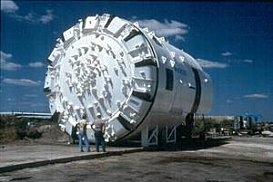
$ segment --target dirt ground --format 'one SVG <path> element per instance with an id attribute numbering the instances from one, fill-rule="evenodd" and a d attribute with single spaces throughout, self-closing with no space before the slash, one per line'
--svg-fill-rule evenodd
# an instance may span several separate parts
<path id="1" fill-rule="evenodd" d="M 273 138 L 250 137 L 244 138 L 236 138 L 223 142 L 218 145 L 208 145 L 200 147 L 195 146 L 185 147 L 178 151 L 146 151 L 115 156 L 111 156 L 97 159 L 79 161 L 62 164 L 57 164 L 34 168 L 28 168 L 12 172 L 2 173 L 0 176 L 0 181 L 22 181 L 26 182 L 39 181 L 57 181 L 63 182 L 90 181 L 94 182 L 107 181 L 115 182 L 132 181 L 146 182 L 147 181 L 162 181 L 167 182 L 176 181 L 219 182 L 232 182 L 236 181 L 249 182 L 255 181 L 266 182 L 273 182 Z"/>

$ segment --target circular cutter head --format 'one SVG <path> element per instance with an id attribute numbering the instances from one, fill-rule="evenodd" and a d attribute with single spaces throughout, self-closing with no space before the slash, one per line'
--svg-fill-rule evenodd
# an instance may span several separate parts
<path id="1" fill-rule="evenodd" d="M 115 140 L 126 136 L 138 127 L 147 115 L 152 104 L 157 86 L 157 62 L 152 47 L 144 34 L 138 26 L 120 18 L 104 14 L 105 15 L 88 17 L 83 20 L 79 20 L 77 24 L 64 32 L 62 36 L 57 40 L 57 44 L 48 58 L 49 64 L 44 89 L 49 99 L 51 113 L 60 113 L 59 118 L 59 122 L 63 123 L 66 127 L 66 131 L 71 134 L 71 128 L 81 117 L 85 112 L 89 122 L 92 123 L 99 113 L 106 122 L 106 138 L 109 140 Z"/>

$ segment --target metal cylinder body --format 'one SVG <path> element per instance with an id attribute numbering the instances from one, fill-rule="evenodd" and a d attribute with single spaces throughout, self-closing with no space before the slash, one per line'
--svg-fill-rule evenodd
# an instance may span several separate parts
<path id="1" fill-rule="evenodd" d="M 90 123 L 96 118 L 96 114 L 100 113 L 106 121 L 106 137 L 108 141 L 113 141 L 126 138 L 140 131 L 145 126 L 166 126 L 184 122 L 184 116 L 188 113 L 198 113 L 203 114 L 209 111 L 212 101 L 212 80 L 202 69 L 195 59 L 186 53 L 174 47 L 147 29 L 142 29 L 138 25 L 117 17 L 105 14 L 101 16 L 91 16 L 79 21 L 76 25 L 65 31 L 62 37 L 57 40 L 57 44 L 48 58 L 49 64 L 44 86 L 44 90 L 49 100 L 50 109 L 52 114 L 59 113 L 59 122 L 64 126 L 66 131 L 71 134 L 72 128 L 85 112 Z M 88 137 L 93 140 L 91 127 L 89 128 Z"/>

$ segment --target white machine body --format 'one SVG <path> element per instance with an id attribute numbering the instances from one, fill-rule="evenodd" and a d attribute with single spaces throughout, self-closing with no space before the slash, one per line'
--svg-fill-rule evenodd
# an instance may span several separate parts
<path id="1" fill-rule="evenodd" d="M 106 123 L 106 132 L 105 136 L 107 141 L 113 141 L 125 139 L 141 131 L 144 127 L 163 126 L 172 126 L 184 122 L 185 116 L 189 113 L 205 114 L 209 112 L 212 102 L 212 81 L 209 75 L 205 73 L 196 60 L 184 51 L 178 49 L 166 42 L 164 38 L 160 38 L 146 28 L 142 29 L 137 24 L 107 14 L 92 16 L 79 20 L 77 24 L 64 32 L 61 38 L 57 39 L 57 44 L 48 58 L 49 63 L 45 81 L 44 90 L 49 100 L 49 106 L 52 114 L 58 113 L 59 122 L 70 135 L 73 128 L 85 112 L 90 125 L 96 118 L 97 113 L 101 114 Z M 88 139 L 94 141 L 92 128 L 88 127 Z"/>

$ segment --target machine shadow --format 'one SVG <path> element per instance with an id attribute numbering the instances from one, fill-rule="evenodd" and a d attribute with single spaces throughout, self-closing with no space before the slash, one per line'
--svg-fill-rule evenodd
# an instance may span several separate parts
<path id="1" fill-rule="evenodd" d="M 166 143 L 162 143 L 156 146 L 154 146 L 144 147 L 144 150 L 147 151 L 182 151 L 197 150 L 211 148 L 216 147 L 230 143 L 228 142 L 230 139 L 231 138 L 219 139 L 208 139 L 204 140 L 204 139 L 193 138 L 191 139 L 182 139 L 180 142 L 167 144 Z M 142 143 L 138 140 L 125 140 L 127 141 L 116 142 L 118 143 L 113 143 L 109 144 L 110 146 L 119 147 L 129 147 L 127 148 L 134 147 L 142 147 L 141 144 Z"/>
<path id="2" fill-rule="evenodd" d="M 205 140 L 195 139 L 182 139 L 181 141 L 176 143 L 177 144 L 164 144 L 157 146 L 146 148 L 144 148 L 144 150 L 151 151 L 187 151 L 204 149 L 216 147 L 230 143 L 227 141 L 230 139 L 209 139 Z"/>
<path id="3" fill-rule="evenodd" d="M 219 146 L 223 145 L 228 144 L 228 140 L 231 140 L 229 139 L 209 139 L 205 140 L 195 139 L 185 139 L 181 141 L 180 147 L 178 144 L 177 148 L 183 151 L 192 150 L 196 150 L 210 148 Z"/>

